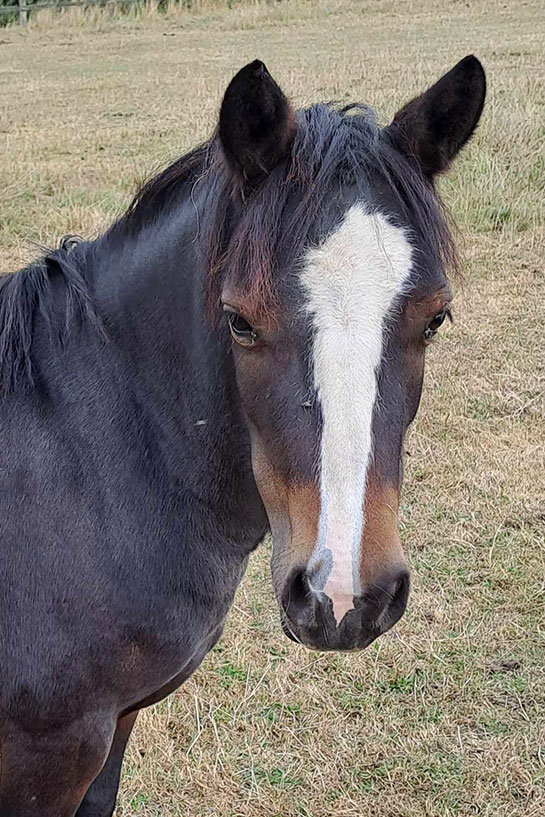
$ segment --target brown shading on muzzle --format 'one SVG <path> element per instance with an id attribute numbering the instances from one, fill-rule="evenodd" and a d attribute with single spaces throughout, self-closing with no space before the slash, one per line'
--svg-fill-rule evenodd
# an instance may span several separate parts
<path id="1" fill-rule="evenodd" d="M 319 487 L 317 482 L 297 482 L 291 481 L 272 465 L 263 448 L 252 434 L 252 462 L 257 485 L 267 512 L 273 538 L 273 550 L 271 565 L 274 589 L 277 599 L 280 603 L 288 575 L 305 570 L 317 540 L 320 511 Z"/>
<path id="2" fill-rule="evenodd" d="M 271 565 L 275 594 L 281 610 L 284 631 L 291 639 L 317 649 L 353 650 L 363 648 L 388 629 L 400 618 L 405 609 L 409 587 L 409 576 L 397 530 L 398 488 L 382 482 L 373 473 L 369 474 L 365 503 L 365 522 L 361 544 L 359 570 L 361 594 L 353 598 L 353 605 L 339 623 L 334 617 L 331 599 L 325 593 L 317 592 L 308 566 L 317 542 L 320 517 L 320 496 L 318 482 L 292 483 L 272 466 L 260 444 L 253 446 L 253 465 L 257 483 L 268 514 L 273 536 L 273 551 Z"/>
<path id="3" fill-rule="evenodd" d="M 379 576 L 398 566 L 405 566 L 405 561 L 398 530 L 399 489 L 390 483 L 380 480 L 375 471 L 371 468 L 368 472 L 365 499 L 365 518 L 360 554 L 360 577 L 362 589 L 375 582 Z"/>

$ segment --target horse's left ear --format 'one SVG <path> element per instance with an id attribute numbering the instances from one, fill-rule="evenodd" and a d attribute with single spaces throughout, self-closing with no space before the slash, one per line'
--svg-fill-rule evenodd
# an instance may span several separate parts
<path id="1" fill-rule="evenodd" d="M 392 124 L 386 129 L 400 148 L 418 159 L 425 175 L 430 178 L 448 169 L 451 162 L 475 131 L 483 109 L 486 92 L 486 80 L 484 70 L 478 59 L 473 56 L 467 56 L 456 65 L 428 90 L 404 106 L 396 115 Z"/>
<path id="2" fill-rule="evenodd" d="M 221 106 L 219 124 L 219 137 L 228 165 L 244 186 L 253 187 L 288 155 L 296 130 L 295 119 L 290 103 L 261 61 L 256 60 L 240 70 L 231 81 L 227 89 Z"/>

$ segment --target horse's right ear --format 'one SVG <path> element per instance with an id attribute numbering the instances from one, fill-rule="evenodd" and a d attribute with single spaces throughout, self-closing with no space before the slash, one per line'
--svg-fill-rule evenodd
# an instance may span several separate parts
<path id="1" fill-rule="evenodd" d="M 294 114 L 289 102 L 262 62 L 257 59 L 240 70 L 231 81 L 227 89 L 221 106 L 219 124 L 219 138 L 230 169 L 244 186 L 252 188 L 288 155 L 296 130 Z"/>

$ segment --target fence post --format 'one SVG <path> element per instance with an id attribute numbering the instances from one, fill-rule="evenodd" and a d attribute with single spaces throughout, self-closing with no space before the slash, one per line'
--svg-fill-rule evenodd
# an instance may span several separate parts
<path id="1" fill-rule="evenodd" d="M 24 26 L 27 22 L 28 12 L 26 4 L 26 0 L 18 0 L 19 12 L 19 23 Z"/>

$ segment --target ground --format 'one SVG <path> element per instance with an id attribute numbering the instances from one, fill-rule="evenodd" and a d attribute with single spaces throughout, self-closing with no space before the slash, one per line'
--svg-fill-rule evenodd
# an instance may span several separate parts
<path id="1" fill-rule="evenodd" d="M 137 181 L 211 132 L 224 86 L 239 67 L 258 55 L 299 105 L 320 99 L 362 100 L 376 107 L 380 122 L 469 52 L 480 56 L 488 72 L 489 98 L 479 132 L 440 189 L 457 221 L 465 278 L 456 284 L 455 323 L 430 350 L 422 409 L 407 441 L 408 456 L 400 526 L 413 571 L 413 591 L 407 613 L 395 630 L 358 655 L 312 654 L 284 639 L 270 585 L 267 544 L 253 559 L 230 616 L 225 637 L 184 689 L 140 716 L 124 767 L 117 817 L 368 817 L 536 817 L 545 813 L 545 330 L 544 216 L 545 168 L 545 13 L 540 2 L 456 0 L 385 0 L 248 3 L 227 8 L 210 0 L 193 9 L 125 15 L 74 11 L 57 19 L 43 11 L 27 29 L 0 28 L 0 269 L 14 270 L 36 251 L 31 242 L 53 244 L 65 233 L 94 234 L 124 208 Z"/>

